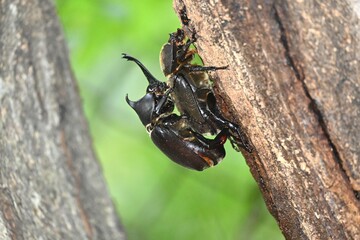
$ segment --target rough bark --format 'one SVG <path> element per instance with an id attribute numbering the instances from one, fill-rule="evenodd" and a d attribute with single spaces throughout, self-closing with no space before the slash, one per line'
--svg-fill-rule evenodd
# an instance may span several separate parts
<path id="1" fill-rule="evenodd" d="M 226 0 L 218 1 L 174 0 L 175 9 L 184 22 L 184 5 L 187 10 L 188 26 L 183 26 L 190 32 L 195 31 L 198 39 L 196 45 L 201 56 L 206 64 L 218 66 L 229 65 L 229 69 L 214 74 L 217 97 L 226 116 L 242 125 L 253 145 L 255 150 L 252 154 L 244 152 L 246 160 L 254 177 L 258 183 L 269 210 L 276 219 L 286 239 L 360 239 L 360 206 L 359 202 L 360 180 L 359 146 L 360 134 L 360 86 L 359 76 L 360 33 L 359 17 L 360 1 L 294 1 L 290 0 L 276 1 L 254 1 Z"/>
<path id="2" fill-rule="evenodd" d="M 107 191 L 100 167 L 94 155 L 86 121 L 83 114 L 76 84 L 69 65 L 68 54 L 53 5 L 50 0 L 0 0 L 0 160 L 0 239 L 123 239 L 124 236 L 112 202 Z"/>

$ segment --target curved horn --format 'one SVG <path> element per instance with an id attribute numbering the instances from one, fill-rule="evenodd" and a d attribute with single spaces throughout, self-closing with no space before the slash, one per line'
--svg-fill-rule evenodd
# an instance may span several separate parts
<path id="1" fill-rule="evenodd" d="M 126 94 L 126 98 L 125 96 L 126 101 L 130 107 L 132 107 L 134 109 L 136 105 L 136 102 L 132 101 L 128 98 L 128 94 Z"/>
<path id="2" fill-rule="evenodd" d="M 124 58 L 128 60 L 128 61 L 132 61 L 136 63 L 140 68 L 146 77 L 150 85 L 153 84 L 158 84 L 160 81 L 155 78 L 149 71 L 140 61 L 135 58 L 124 53 L 122 54 Z"/>

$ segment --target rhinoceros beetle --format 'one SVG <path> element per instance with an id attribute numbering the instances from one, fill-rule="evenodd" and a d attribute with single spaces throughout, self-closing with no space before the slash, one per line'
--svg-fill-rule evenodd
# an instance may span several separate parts
<path id="1" fill-rule="evenodd" d="M 214 134 L 225 128 L 229 129 L 229 138 L 235 150 L 239 151 L 238 147 L 242 147 L 250 153 L 253 149 L 239 126 L 223 118 L 217 106 L 215 97 L 213 93 L 209 76 L 206 71 L 213 71 L 227 68 L 227 66 L 218 67 L 197 65 L 191 63 L 197 50 L 189 47 L 197 40 L 194 34 L 191 39 L 186 37 L 182 29 L 178 29 L 177 32 L 170 34 L 169 40 L 163 47 L 160 54 L 160 61 L 164 75 L 168 77 L 168 84 L 172 90 L 171 96 L 173 99 L 177 108 L 181 114 L 188 116 L 192 127 L 196 132 L 203 134 L 207 133 Z"/>
<path id="2" fill-rule="evenodd" d="M 123 58 L 136 63 L 143 72 L 149 83 L 144 97 L 137 101 L 131 101 L 126 95 L 126 101 L 136 112 L 149 133 L 153 142 L 173 161 L 188 168 L 201 171 L 220 162 L 225 157 L 224 143 L 228 137 L 234 148 L 238 151 L 240 146 L 251 153 L 252 149 L 239 126 L 223 118 L 217 106 L 207 72 L 227 68 L 223 67 L 204 66 L 191 63 L 197 50 L 189 48 L 196 40 L 195 36 L 191 39 L 187 38 L 181 28 L 170 35 L 169 41 L 163 46 L 160 56 L 161 66 L 164 74 L 168 79 L 167 83 L 157 80 L 140 61 L 123 53 Z M 203 134 L 217 135 L 214 139 L 205 138 Z M 179 112 L 180 116 L 173 113 L 175 106 Z"/>
<path id="3" fill-rule="evenodd" d="M 227 138 L 227 129 L 222 130 L 214 139 L 208 139 L 198 133 L 193 131 L 187 116 L 179 116 L 173 113 L 174 107 L 173 101 L 167 96 L 170 91 L 163 83 L 155 79 L 143 65 L 136 59 L 128 55 L 124 55 L 123 57 L 136 63 L 143 71 L 149 83 L 145 96 L 137 101 L 132 101 L 126 96 L 127 103 L 135 110 L 144 126 L 145 126 L 152 140 L 159 149 L 175 162 L 185 167 L 200 171 L 217 164 L 225 157 L 225 151 L 223 145 Z"/>

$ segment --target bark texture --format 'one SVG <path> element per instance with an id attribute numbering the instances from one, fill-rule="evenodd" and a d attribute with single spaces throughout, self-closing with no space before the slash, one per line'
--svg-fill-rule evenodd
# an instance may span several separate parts
<path id="1" fill-rule="evenodd" d="M 69 65 L 68 54 L 52 2 L 48 0 L 0 0 L 0 160 L 0 239 L 125 239 L 113 205 L 106 188 L 100 167 L 93 152 L 87 125 L 82 110 L 76 84 Z"/>
<path id="2" fill-rule="evenodd" d="M 258 1 L 224 0 L 218 1 L 174 0 L 174 6 L 189 33 L 196 31 L 198 51 L 206 65 L 220 66 L 229 65 L 229 71 L 217 71 L 214 75 L 217 97 L 226 116 L 242 125 L 253 145 L 255 150 L 252 154 L 244 153 L 247 162 L 253 175 L 260 187 L 269 210 L 276 219 L 286 239 L 360 239 L 360 206 L 359 202 L 360 180 L 360 150 L 359 146 L 360 134 L 360 62 L 360 27 L 359 23 L 360 1 L 352 0 L 340 1 L 312 0 L 308 1 L 274 0 Z M 186 6 L 188 22 L 183 13 Z"/>

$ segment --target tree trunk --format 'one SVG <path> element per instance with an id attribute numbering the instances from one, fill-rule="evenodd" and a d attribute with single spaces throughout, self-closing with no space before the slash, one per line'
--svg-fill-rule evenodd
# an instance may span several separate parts
<path id="1" fill-rule="evenodd" d="M 255 149 L 252 154 L 244 152 L 246 160 L 254 177 L 258 183 L 269 210 L 276 219 L 286 239 L 360 239 L 360 206 L 359 202 L 360 180 L 359 146 L 360 136 L 360 83 L 359 79 L 360 43 L 360 27 L 359 23 L 360 1 L 327 1 L 323 0 L 313 1 L 260 1 L 215 1 L 175 0 L 174 5 L 188 33 L 196 31 L 197 37 L 196 46 L 206 65 L 218 66 L 229 65 L 229 70 L 215 72 L 215 92 L 226 116 L 242 125 Z M 183 14 L 185 5 L 187 10 L 187 15 Z"/>
<path id="2" fill-rule="evenodd" d="M 0 239 L 123 239 L 124 235 L 106 187 L 100 168 L 93 151 L 86 121 L 83 114 L 76 84 L 69 65 L 68 54 L 53 5 L 50 0 L 0 0 L 0 148 Z"/>

